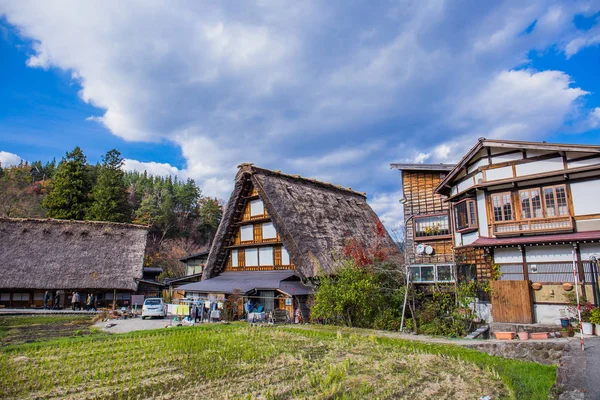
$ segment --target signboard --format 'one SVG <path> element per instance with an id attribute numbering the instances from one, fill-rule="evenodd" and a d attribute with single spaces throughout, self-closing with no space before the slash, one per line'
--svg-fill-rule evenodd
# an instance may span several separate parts
<path id="1" fill-rule="evenodd" d="M 285 305 L 287 306 L 291 306 L 292 304 L 292 298 L 285 298 Z"/>

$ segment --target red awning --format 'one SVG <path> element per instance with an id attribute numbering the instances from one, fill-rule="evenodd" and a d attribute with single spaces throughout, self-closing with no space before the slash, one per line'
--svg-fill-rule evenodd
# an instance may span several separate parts
<path id="1" fill-rule="evenodd" d="M 480 237 L 474 242 L 462 247 L 486 247 L 507 246 L 536 244 L 547 244 L 568 243 L 588 241 L 600 241 L 600 231 L 589 231 L 585 232 L 562 234 L 531 236 L 525 236 L 506 238 L 496 238 Z"/>

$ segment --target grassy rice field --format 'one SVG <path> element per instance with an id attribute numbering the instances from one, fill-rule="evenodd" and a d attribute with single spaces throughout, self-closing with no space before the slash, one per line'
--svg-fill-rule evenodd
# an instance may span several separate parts
<path id="1" fill-rule="evenodd" d="M 49 399 L 194 398 L 276 399 L 299 398 L 330 399 L 341 398 L 473 399 L 489 394 L 495 398 L 546 399 L 555 378 L 555 368 L 551 367 L 496 358 L 485 354 L 452 346 L 434 345 L 370 336 L 332 329 L 307 330 L 290 327 L 251 327 L 241 324 L 173 328 L 116 335 L 90 335 L 21 344 L 6 345 L 0 348 L 0 398 Z"/>

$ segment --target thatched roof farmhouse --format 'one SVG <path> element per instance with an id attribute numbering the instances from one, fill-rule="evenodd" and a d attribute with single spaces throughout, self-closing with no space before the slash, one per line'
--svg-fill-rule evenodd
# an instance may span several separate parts
<path id="1" fill-rule="evenodd" d="M 131 293 L 136 292 L 140 281 L 143 277 L 143 263 L 147 240 L 148 229 L 144 226 L 114 223 L 83 221 L 72 221 L 41 219 L 20 219 L 0 218 L 0 292 L 2 296 L 0 304 L 17 299 L 15 303 L 22 305 L 25 294 L 30 294 L 30 304 L 47 290 L 54 291 L 59 290 L 69 293 L 74 290 L 97 293 L 117 291 Z M 11 293 L 21 293 L 18 296 L 7 297 Z"/>
<path id="2" fill-rule="evenodd" d="M 180 290 L 201 295 L 209 293 L 226 295 L 237 289 L 247 295 L 255 293 L 259 301 L 264 303 L 266 310 L 278 306 L 293 311 L 292 305 L 303 307 L 303 300 L 291 302 L 291 298 L 306 296 L 314 291 L 308 280 L 322 273 L 333 274 L 337 265 L 336 257 L 342 255 L 348 240 L 352 240 L 368 249 L 376 246 L 384 251 L 392 258 L 400 259 L 400 253 L 395 243 L 383 228 L 377 216 L 367 203 L 365 194 L 328 183 L 265 169 L 247 163 L 239 166 L 234 188 L 213 242 L 201 282 L 180 286 Z"/>

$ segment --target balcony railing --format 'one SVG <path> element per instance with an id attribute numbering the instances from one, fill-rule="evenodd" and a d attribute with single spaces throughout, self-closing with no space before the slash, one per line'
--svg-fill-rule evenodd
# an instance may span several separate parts
<path id="1" fill-rule="evenodd" d="M 527 220 L 511 221 L 493 222 L 493 232 L 495 236 L 511 236 L 542 233 L 547 232 L 569 232 L 573 231 L 573 220 L 571 216 L 565 216 L 561 217 L 545 218 Z"/>

